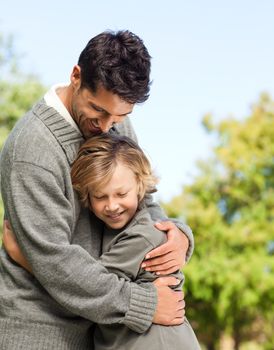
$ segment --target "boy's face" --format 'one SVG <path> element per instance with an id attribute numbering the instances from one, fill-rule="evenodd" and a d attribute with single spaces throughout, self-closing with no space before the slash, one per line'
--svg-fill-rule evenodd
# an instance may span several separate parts
<path id="1" fill-rule="evenodd" d="M 108 227 L 115 229 L 121 229 L 130 221 L 135 214 L 138 206 L 138 185 L 133 171 L 119 162 L 111 179 L 104 187 L 95 189 L 90 195 L 90 201 L 91 209 L 97 217 L 103 221 Z"/>

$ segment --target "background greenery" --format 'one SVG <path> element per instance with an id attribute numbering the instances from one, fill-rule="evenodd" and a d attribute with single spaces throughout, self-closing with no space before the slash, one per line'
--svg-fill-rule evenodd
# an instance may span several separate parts
<path id="1" fill-rule="evenodd" d="M 197 164 L 198 174 L 189 185 L 184 187 L 179 195 L 167 203 L 162 203 L 170 217 L 178 217 L 185 221 L 192 227 L 195 237 L 195 252 L 190 264 L 185 268 L 186 280 L 185 290 L 187 301 L 187 313 L 204 348 L 209 350 L 222 349 L 261 349 L 270 350 L 274 349 L 273 313 L 274 297 L 274 263 L 273 259 L 274 245 L 274 103 L 269 95 L 263 94 L 254 105 L 250 116 L 243 120 L 226 119 L 215 125 L 210 114 L 204 117 L 203 124 L 208 133 L 213 135 L 215 144 L 208 159 L 201 161 Z M 0 149 L 15 122 L 42 96 L 45 89 L 37 77 L 21 72 L 18 63 L 18 58 L 14 51 L 12 38 L 0 34 Z M 0 215 L 3 216 L 3 206 L 0 202 Z"/>
<path id="2" fill-rule="evenodd" d="M 169 215 L 185 219 L 194 231 L 196 247 L 194 256 L 185 271 L 188 311 L 191 320 L 195 320 L 197 333 L 208 349 L 216 349 L 220 347 L 220 340 L 224 334 L 230 334 L 233 339 L 235 349 L 239 349 L 240 344 L 252 339 L 269 350 L 274 348 L 273 314 L 274 296 L 274 261 L 273 256 L 274 246 L 274 103 L 265 93 L 253 107 L 251 115 L 243 121 L 227 119 L 217 125 L 213 125 L 211 116 L 204 116 L 203 124 L 209 133 L 214 133 L 217 141 L 210 158 L 198 164 L 199 173 L 189 186 L 184 187 L 180 195 L 164 205 Z"/>

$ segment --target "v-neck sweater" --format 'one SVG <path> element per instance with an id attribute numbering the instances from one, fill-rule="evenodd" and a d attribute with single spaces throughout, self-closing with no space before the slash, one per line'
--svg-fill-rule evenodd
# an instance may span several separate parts
<path id="1" fill-rule="evenodd" d="M 70 175 L 70 167 L 76 156 L 80 146 L 84 141 L 83 136 L 54 109 L 41 100 L 16 125 L 9 136 L 1 153 L 1 188 L 5 211 L 5 215 L 10 222 L 19 244 L 32 267 L 34 276 L 30 274 L 11 260 L 2 247 L 0 251 L 0 348 L 10 350 L 19 348 L 31 350 L 52 349 L 64 350 L 75 349 L 93 349 L 93 323 L 108 324 L 123 324 L 138 333 L 146 331 L 151 325 L 157 302 L 156 288 L 151 283 L 137 284 L 118 278 L 115 274 L 111 273 L 97 260 L 101 254 L 102 234 L 102 226 L 98 219 L 86 209 L 81 208 L 72 187 Z M 154 221 L 166 218 L 158 205 L 147 197 L 147 207 Z M 135 135 L 128 119 L 112 130 L 135 139 Z M 193 249 L 193 238 L 188 226 L 177 224 L 190 238 L 189 258 Z"/>

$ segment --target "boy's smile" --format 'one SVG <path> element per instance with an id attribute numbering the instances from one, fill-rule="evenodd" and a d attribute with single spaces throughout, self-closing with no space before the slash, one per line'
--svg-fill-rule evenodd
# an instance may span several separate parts
<path id="1" fill-rule="evenodd" d="M 91 209 L 97 217 L 103 221 L 109 228 L 119 229 L 124 227 L 132 218 L 135 214 L 138 207 L 138 184 L 135 175 L 132 170 L 127 167 L 120 162 L 119 161 L 111 179 L 106 185 L 99 188 L 90 193 L 90 201 Z"/>

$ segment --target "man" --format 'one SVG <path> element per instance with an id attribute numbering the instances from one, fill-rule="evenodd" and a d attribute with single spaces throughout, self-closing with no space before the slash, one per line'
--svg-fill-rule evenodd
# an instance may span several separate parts
<path id="1" fill-rule="evenodd" d="M 142 103 L 148 98 L 149 90 L 150 57 L 141 40 L 135 35 L 127 31 L 117 32 L 105 32 L 90 40 L 73 69 L 69 86 L 54 86 L 17 124 L 9 136 L 1 155 L 1 187 L 6 217 L 24 254 L 28 261 L 35 277 L 12 262 L 4 250 L 0 251 L 0 349 L 22 349 L 92 349 L 92 322 L 105 324 L 122 323 L 138 333 L 146 331 L 152 322 L 167 325 L 182 324 L 184 312 L 184 303 L 182 293 L 173 291 L 166 285 L 177 283 L 168 279 L 159 279 L 154 285 L 149 283 L 142 285 L 127 282 L 110 273 L 95 260 L 101 255 L 101 223 L 85 209 L 81 209 L 73 191 L 70 176 L 70 166 L 75 158 L 79 147 L 85 139 L 102 132 L 119 133 L 137 139 L 127 117 L 132 111 L 135 103 Z M 169 242 L 149 254 L 151 258 L 160 254 L 158 258 L 144 261 L 145 268 L 167 273 L 177 269 L 186 250 L 186 236 L 170 221 L 158 225 L 162 229 L 168 231 Z M 146 203 L 154 221 L 167 220 L 159 207 L 148 197 Z M 190 241 L 187 257 L 191 255 L 193 244 L 192 232 L 180 223 L 176 223 L 187 235 Z"/>

